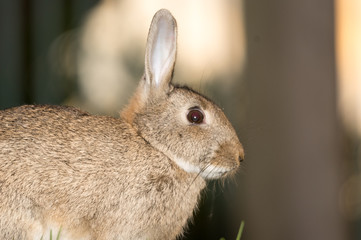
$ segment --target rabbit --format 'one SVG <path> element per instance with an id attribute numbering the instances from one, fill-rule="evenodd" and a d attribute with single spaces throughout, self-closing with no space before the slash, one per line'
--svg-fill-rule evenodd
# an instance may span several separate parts
<path id="1" fill-rule="evenodd" d="M 153 18 L 147 39 L 145 59 L 145 72 L 130 102 L 120 114 L 119 118 L 92 115 L 73 107 L 42 105 L 25 105 L 0 111 L 0 239 L 47 239 L 51 230 L 54 234 L 60 231 L 60 239 L 108 240 L 112 239 L 175 239 L 183 234 L 188 221 L 197 207 L 197 203 L 208 179 L 222 179 L 235 173 L 244 157 L 244 151 L 234 129 L 220 108 L 207 98 L 186 87 L 176 86 L 171 83 L 176 58 L 177 38 L 177 22 L 168 10 L 160 9 Z"/>

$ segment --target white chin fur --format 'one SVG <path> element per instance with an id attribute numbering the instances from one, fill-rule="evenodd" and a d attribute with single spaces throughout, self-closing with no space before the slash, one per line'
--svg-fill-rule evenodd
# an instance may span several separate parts
<path id="1" fill-rule="evenodd" d="M 200 175 L 204 178 L 207 179 L 214 179 L 222 177 L 222 176 L 230 170 L 228 168 L 212 165 L 210 165 L 202 171 Z"/>
<path id="2" fill-rule="evenodd" d="M 190 163 L 180 158 L 173 158 L 177 165 L 185 171 L 189 173 L 196 173 L 196 174 L 200 173 L 200 177 L 201 176 L 205 179 L 215 179 L 220 177 L 230 170 L 226 168 L 218 166 L 212 165 L 207 166 L 206 168 L 202 170 L 201 168 Z"/>

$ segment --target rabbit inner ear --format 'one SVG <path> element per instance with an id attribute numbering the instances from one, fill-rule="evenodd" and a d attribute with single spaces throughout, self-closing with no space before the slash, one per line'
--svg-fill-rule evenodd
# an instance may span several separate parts
<path id="1" fill-rule="evenodd" d="M 151 86 L 151 88 L 158 88 L 162 86 L 168 85 L 170 81 L 174 66 L 176 54 L 176 24 L 175 20 L 172 16 L 169 11 L 165 10 L 160 10 L 155 16 L 151 27 L 148 39 L 146 62 L 146 69 L 147 81 Z"/>

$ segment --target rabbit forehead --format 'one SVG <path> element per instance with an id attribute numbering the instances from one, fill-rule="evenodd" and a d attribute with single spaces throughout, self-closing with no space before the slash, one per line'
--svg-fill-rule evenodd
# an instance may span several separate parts
<path id="1" fill-rule="evenodd" d="M 210 100 L 204 96 L 186 87 L 175 87 L 171 94 L 169 99 L 173 104 L 181 106 L 190 108 L 191 107 L 199 107 L 205 110 L 221 112 L 220 108 L 214 103 Z"/>

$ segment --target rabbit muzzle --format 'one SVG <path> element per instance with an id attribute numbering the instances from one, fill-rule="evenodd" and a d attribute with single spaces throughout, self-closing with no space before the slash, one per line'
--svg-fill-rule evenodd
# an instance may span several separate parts
<path id="1" fill-rule="evenodd" d="M 200 175 L 205 179 L 215 179 L 219 178 L 224 177 L 235 172 L 239 167 L 241 162 L 244 158 L 244 151 L 242 145 L 239 143 L 235 143 L 225 142 L 218 147 L 210 161 L 204 166 L 200 172 Z"/>

